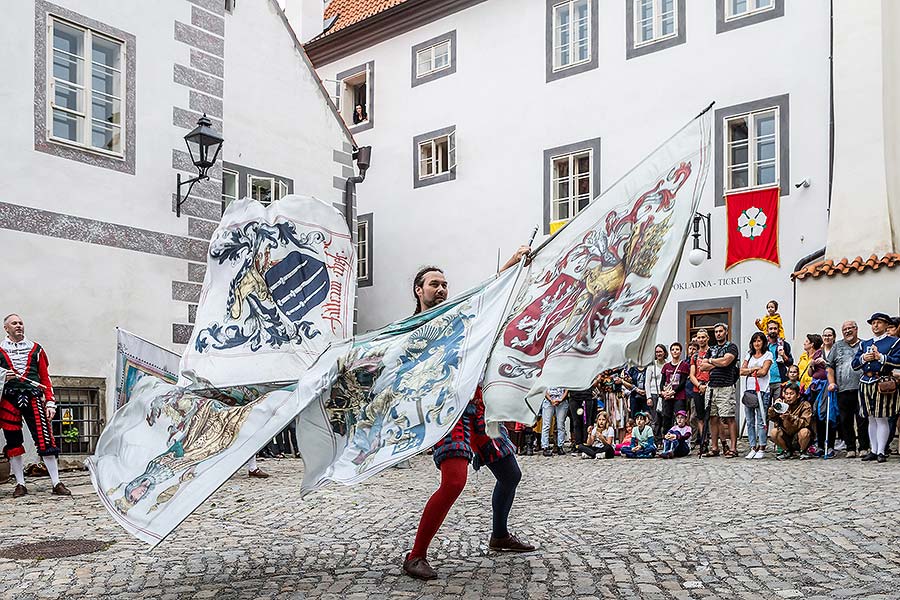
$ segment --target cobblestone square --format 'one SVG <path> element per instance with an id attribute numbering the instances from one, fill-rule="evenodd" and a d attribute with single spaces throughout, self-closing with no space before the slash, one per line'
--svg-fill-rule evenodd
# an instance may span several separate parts
<path id="1" fill-rule="evenodd" d="M 49 495 L 49 479 L 28 479 L 30 495 L 13 501 L 11 484 L 0 486 L 3 517 L 0 536 L 3 546 L 59 538 L 91 539 L 112 542 L 105 551 L 63 559 L 0 560 L 0 593 L 3 599 L 60 598 L 309 598 L 367 600 L 381 597 L 446 599 L 639 598 L 658 599 L 897 598 L 899 570 L 897 514 L 900 466 L 896 457 L 883 466 L 850 459 L 781 462 L 710 459 L 586 461 L 571 457 L 520 457 L 523 477 L 511 518 L 512 531 L 539 545 L 538 552 L 521 556 L 489 552 L 491 473 L 470 473 L 469 483 L 434 542 L 429 558 L 441 577 L 426 584 L 400 574 L 401 558 L 411 545 L 420 510 L 439 480 L 428 456 L 419 456 L 410 470 L 392 469 L 357 487 L 330 487 L 302 502 L 298 493 L 302 461 L 290 459 L 260 461 L 273 477 L 267 480 L 248 479 L 244 471 L 233 477 L 171 536 L 153 551 L 126 535 L 102 509 L 84 472 L 63 475 L 73 492 L 71 499 Z"/>

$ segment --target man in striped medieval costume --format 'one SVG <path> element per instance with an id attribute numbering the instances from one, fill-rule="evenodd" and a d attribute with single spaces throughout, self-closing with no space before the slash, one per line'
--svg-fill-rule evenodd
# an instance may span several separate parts
<path id="1" fill-rule="evenodd" d="M 59 451 L 54 439 L 51 424 L 56 412 L 52 386 L 48 371 L 48 358 L 41 346 L 26 339 L 23 320 L 18 314 L 10 314 L 4 318 L 4 326 L 7 336 L 0 344 L 0 374 L 4 383 L 0 400 L 0 427 L 3 431 L 6 441 L 3 452 L 9 459 L 11 468 L 17 483 L 12 496 L 17 498 L 28 494 L 24 477 L 24 454 L 22 424 L 23 418 L 28 427 L 38 452 L 47 468 L 53 486 L 52 493 L 58 495 L 72 495 L 59 479 L 57 458 Z"/>
<path id="2" fill-rule="evenodd" d="M 897 416 L 900 405 L 896 381 L 892 377 L 893 369 L 900 369 L 900 338 L 888 335 L 886 330 L 893 320 L 885 313 L 877 312 L 867 321 L 871 327 L 873 338 L 862 341 L 852 363 L 852 369 L 862 371 L 859 387 L 860 403 L 860 416 L 869 419 L 869 434 L 872 450 L 861 460 L 882 463 L 887 460 L 887 447 L 890 431 L 889 421 Z"/>

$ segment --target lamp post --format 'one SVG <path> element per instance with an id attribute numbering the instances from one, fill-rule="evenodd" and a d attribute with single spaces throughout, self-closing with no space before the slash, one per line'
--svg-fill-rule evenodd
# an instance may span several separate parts
<path id="1" fill-rule="evenodd" d="M 695 266 L 699 266 L 705 260 L 711 259 L 711 244 L 710 233 L 711 213 L 704 214 L 699 212 L 694 214 L 693 223 L 693 247 L 688 256 L 689 263 Z M 705 248 L 702 248 L 700 242 L 701 232 L 700 234 L 701 224 L 703 227 L 703 231 L 706 243 Z"/>
<path id="2" fill-rule="evenodd" d="M 209 179 L 208 171 L 215 163 L 219 154 L 224 140 L 219 133 L 212 129 L 212 123 L 205 113 L 197 122 L 197 127 L 184 137 L 192 162 L 198 170 L 198 176 L 187 180 L 182 181 L 181 174 L 177 173 L 176 217 L 180 218 L 181 206 L 188 198 L 195 183 Z M 183 185 L 188 185 L 187 191 L 182 198 L 181 190 Z"/>

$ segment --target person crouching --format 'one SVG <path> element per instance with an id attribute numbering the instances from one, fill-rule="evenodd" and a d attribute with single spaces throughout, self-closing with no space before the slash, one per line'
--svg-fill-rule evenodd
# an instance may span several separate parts
<path id="1" fill-rule="evenodd" d="M 799 448 L 801 461 L 813 457 L 806 452 L 814 436 L 811 427 L 812 412 L 811 405 L 807 402 L 801 400 L 800 389 L 797 384 L 791 382 L 783 385 L 781 402 L 774 403 L 768 410 L 768 418 L 773 424 L 769 436 L 784 452 L 777 457 L 780 460 L 791 458 L 795 448 Z"/>

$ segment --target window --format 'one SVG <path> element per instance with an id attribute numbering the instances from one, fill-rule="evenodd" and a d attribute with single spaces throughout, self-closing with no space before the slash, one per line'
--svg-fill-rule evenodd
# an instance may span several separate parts
<path id="1" fill-rule="evenodd" d="M 637 17 L 634 21 L 634 37 L 636 46 L 656 42 L 676 35 L 677 10 L 675 0 L 634 0 L 634 10 Z"/>
<path id="2" fill-rule="evenodd" d="M 369 222 L 360 220 L 357 227 L 357 241 L 356 245 L 357 257 L 357 277 L 361 280 L 368 279 L 369 275 L 369 255 L 368 251 L 369 239 Z"/>
<path id="3" fill-rule="evenodd" d="M 732 311 L 728 308 L 716 308 L 718 309 L 687 311 L 686 314 L 687 324 L 686 330 L 688 334 L 686 340 L 687 344 L 696 334 L 699 329 L 704 328 L 706 329 L 710 339 L 710 345 L 715 345 L 715 338 L 713 330 L 715 324 L 720 323 L 726 323 L 731 331 L 732 324 L 731 320 L 732 316 Z"/>
<path id="4" fill-rule="evenodd" d="M 374 101 L 373 97 L 374 75 L 374 62 L 369 62 L 364 65 L 339 73 L 336 77 L 338 99 L 336 105 L 345 122 L 356 132 L 371 128 L 374 124 Z"/>
<path id="5" fill-rule="evenodd" d="M 553 37 L 553 69 L 558 70 L 574 66 L 589 61 L 591 56 L 591 48 L 590 31 L 591 27 L 590 14 L 590 5 L 588 0 L 569 0 L 554 5 L 552 9 Z"/>
<path id="6" fill-rule="evenodd" d="M 414 137 L 414 188 L 455 179 L 457 163 L 456 134 L 455 127 L 450 127 Z"/>
<path id="7" fill-rule="evenodd" d="M 411 86 L 413 87 L 456 73 L 456 30 L 435 37 L 413 46 L 412 51 L 412 63 Z"/>
<path id="8" fill-rule="evenodd" d="M 60 445 L 61 452 L 65 454 L 93 454 L 104 423 L 101 412 L 100 397 L 100 389 L 94 388 L 55 387 L 54 391 L 58 408 L 56 417 L 52 423 L 53 432 Z"/>
<path id="9" fill-rule="evenodd" d="M 727 118 L 726 123 L 727 142 L 726 157 L 726 191 L 733 191 L 778 184 L 778 108 Z"/>
<path id="10" fill-rule="evenodd" d="M 552 165 L 552 200 L 551 231 L 555 222 L 566 222 L 587 206 L 591 199 L 591 150 L 553 158 Z"/>
<path id="11" fill-rule="evenodd" d="M 417 53 L 417 77 L 421 77 L 450 67 L 450 41 L 446 40 L 428 48 L 421 50 Z"/>
<path id="12" fill-rule="evenodd" d="M 49 76 L 49 114 L 51 139 L 123 156 L 123 82 L 122 71 L 124 43 L 88 29 L 81 28 L 51 16 L 52 59 Z"/>
<path id="13" fill-rule="evenodd" d="M 223 169 L 222 176 L 222 203 L 223 211 L 232 202 L 238 199 L 238 173 L 228 170 Z"/>
<path id="14" fill-rule="evenodd" d="M 599 195 L 599 171 L 598 164 L 601 141 L 597 138 L 544 151 L 544 234 L 554 233 L 580 212 L 586 208 L 593 198 Z"/>
<path id="15" fill-rule="evenodd" d="M 775 9 L 775 0 L 725 0 L 727 11 L 726 19 L 730 20 L 747 16 L 761 12 Z"/>
<path id="16" fill-rule="evenodd" d="M 253 199 L 267 205 L 274 200 L 279 200 L 288 194 L 288 185 L 281 180 L 271 177 L 263 177 L 252 175 L 248 175 L 248 195 Z"/>
<path id="17" fill-rule="evenodd" d="M 721 33 L 784 16 L 784 0 L 716 0 L 716 32 Z"/>

